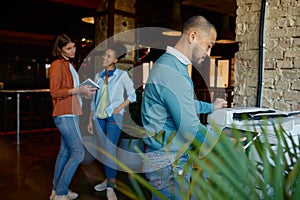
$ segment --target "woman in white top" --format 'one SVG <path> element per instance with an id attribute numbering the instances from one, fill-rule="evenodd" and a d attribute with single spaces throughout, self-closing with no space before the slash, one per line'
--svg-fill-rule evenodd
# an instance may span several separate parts
<path id="1" fill-rule="evenodd" d="M 116 68 L 116 64 L 120 59 L 126 55 L 126 47 L 120 43 L 114 43 L 108 47 L 104 53 L 102 63 L 104 69 L 95 75 L 95 81 L 99 86 L 100 88 L 94 96 L 91 106 L 92 113 L 91 111 L 88 127 L 88 131 L 93 134 L 93 118 L 100 127 L 97 131 L 102 148 L 107 152 L 116 158 L 116 150 L 122 127 L 124 108 L 136 100 L 136 94 L 133 86 L 133 82 L 126 71 Z M 117 164 L 105 156 L 103 158 L 106 180 L 94 187 L 95 191 L 102 191 L 107 189 L 107 196 L 109 200 L 118 199 L 113 188 L 116 187 Z M 126 91 L 127 97 L 125 100 L 124 96 L 124 91 Z"/>

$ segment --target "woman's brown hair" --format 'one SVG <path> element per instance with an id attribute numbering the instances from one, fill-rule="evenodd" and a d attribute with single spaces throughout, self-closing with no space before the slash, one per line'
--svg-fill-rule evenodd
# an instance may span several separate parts
<path id="1" fill-rule="evenodd" d="M 63 34 L 58 35 L 55 40 L 53 46 L 52 52 L 51 54 L 52 60 L 59 58 L 63 57 L 62 56 L 62 48 L 68 44 L 69 43 L 76 43 L 76 40 L 67 34 L 65 33 L 61 33 Z"/>

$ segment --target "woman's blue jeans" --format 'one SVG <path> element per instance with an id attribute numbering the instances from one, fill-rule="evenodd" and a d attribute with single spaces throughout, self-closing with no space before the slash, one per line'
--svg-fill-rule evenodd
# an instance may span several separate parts
<path id="1" fill-rule="evenodd" d="M 101 147 L 102 148 L 108 153 L 114 157 L 116 158 L 117 156 L 117 146 L 121 132 L 122 125 L 123 121 L 123 115 L 119 114 L 113 114 L 112 116 L 104 119 L 101 119 L 97 118 L 97 120 L 100 126 L 100 129 L 98 133 L 99 138 Z M 116 178 L 117 170 L 117 165 L 114 161 L 103 155 L 103 161 L 105 173 L 107 179 L 114 178 Z"/>
<path id="2" fill-rule="evenodd" d="M 68 117 L 55 117 L 54 120 L 55 124 L 59 131 L 61 135 L 61 144 L 59 152 L 56 160 L 55 167 L 53 183 L 53 189 L 55 189 L 57 195 L 67 195 L 69 186 L 72 179 L 79 165 L 84 159 L 84 147 L 82 142 L 80 130 L 79 125 L 79 116 Z"/>

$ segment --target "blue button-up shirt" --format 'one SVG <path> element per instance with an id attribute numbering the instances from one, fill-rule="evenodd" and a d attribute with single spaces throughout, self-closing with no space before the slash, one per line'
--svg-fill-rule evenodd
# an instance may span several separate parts
<path id="1" fill-rule="evenodd" d="M 126 71 L 120 69 L 116 69 L 116 70 L 113 74 L 113 75 L 108 78 L 108 90 L 110 103 L 106 109 L 108 116 L 112 116 L 114 109 L 124 102 L 124 91 L 126 91 L 127 98 L 131 103 L 136 101 L 136 95 L 135 90 L 133 84 L 133 82 Z M 105 69 L 103 69 L 103 70 L 95 75 L 95 82 L 99 85 L 100 89 L 95 94 L 91 103 L 91 110 L 93 111 L 94 115 L 94 120 L 95 118 L 95 113 L 96 107 L 100 101 L 101 91 L 104 84 L 104 78 L 106 77 L 101 78 L 101 74 L 103 73 Z M 122 109 L 119 114 L 123 114 L 124 113 L 124 109 Z"/>
<path id="2" fill-rule="evenodd" d="M 178 152 L 181 147 L 189 143 L 195 138 L 201 142 L 203 142 L 207 128 L 201 124 L 197 114 L 204 113 L 211 113 L 214 109 L 213 104 L 199 101 L 194 99 L 194 88 L 193 83 L 188 74 L 187 65 L 191 63 L 187 57 L 172 47 L 168 47 L 166 52 L 156 61 L 150 73 L 145 89 L 142 104 L 142 121 L 145 129 L 154 136 L 145 138 L 144 141 L 147 145 L 155 150 L 159 150 L 166 151 L 166 147 L 170 153 L 174 152 Z"/>

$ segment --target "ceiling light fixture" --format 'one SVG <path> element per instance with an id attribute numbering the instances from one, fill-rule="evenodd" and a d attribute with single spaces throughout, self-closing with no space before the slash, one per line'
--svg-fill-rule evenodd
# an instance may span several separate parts
<path id="1" fill-rule="evenodd" d="M 181 36 L 182 33 L 179 31 L 172 30 L 168 31 L 163 31 L 162 33 L 163 35 L 176 37 Z"/>
<path id="2" fill-rule="evenodd" d="M 224 14 L 222 18 L 222 21 L 219 33 L 220 33 L 218 39 L 217 38 L 216 43 L 221 44 L 230 44 L 235 43 L 235 36 L 234 32 L 230 29 L 230 16 L 228 14 Z"/>
<path id="3" fill-rule="evenodd" d="M 94 17 L 83 17 L 81 20 L 86 23 L 94 24 Z"/>
<path id="4" fill-rule="evenodd" d="M 217 42 L 215 43 L 220 44 L 231 44 L 235 43 L 235 40 L 229 39 L 220 39 L 215 41 Z"/>
<path id="5" fill-rule="evenodd" d="M 181 17 L 181 5 L 179 1 L 172 1 L 172 13 L 170 19 L 168 23 L 168 26 L 170 30 L 164 31 L 163 30 L 162 34 L 167 36 L 176 37 L 181 36 L 182 32 L 181 32 L 183 24 Z"/>

